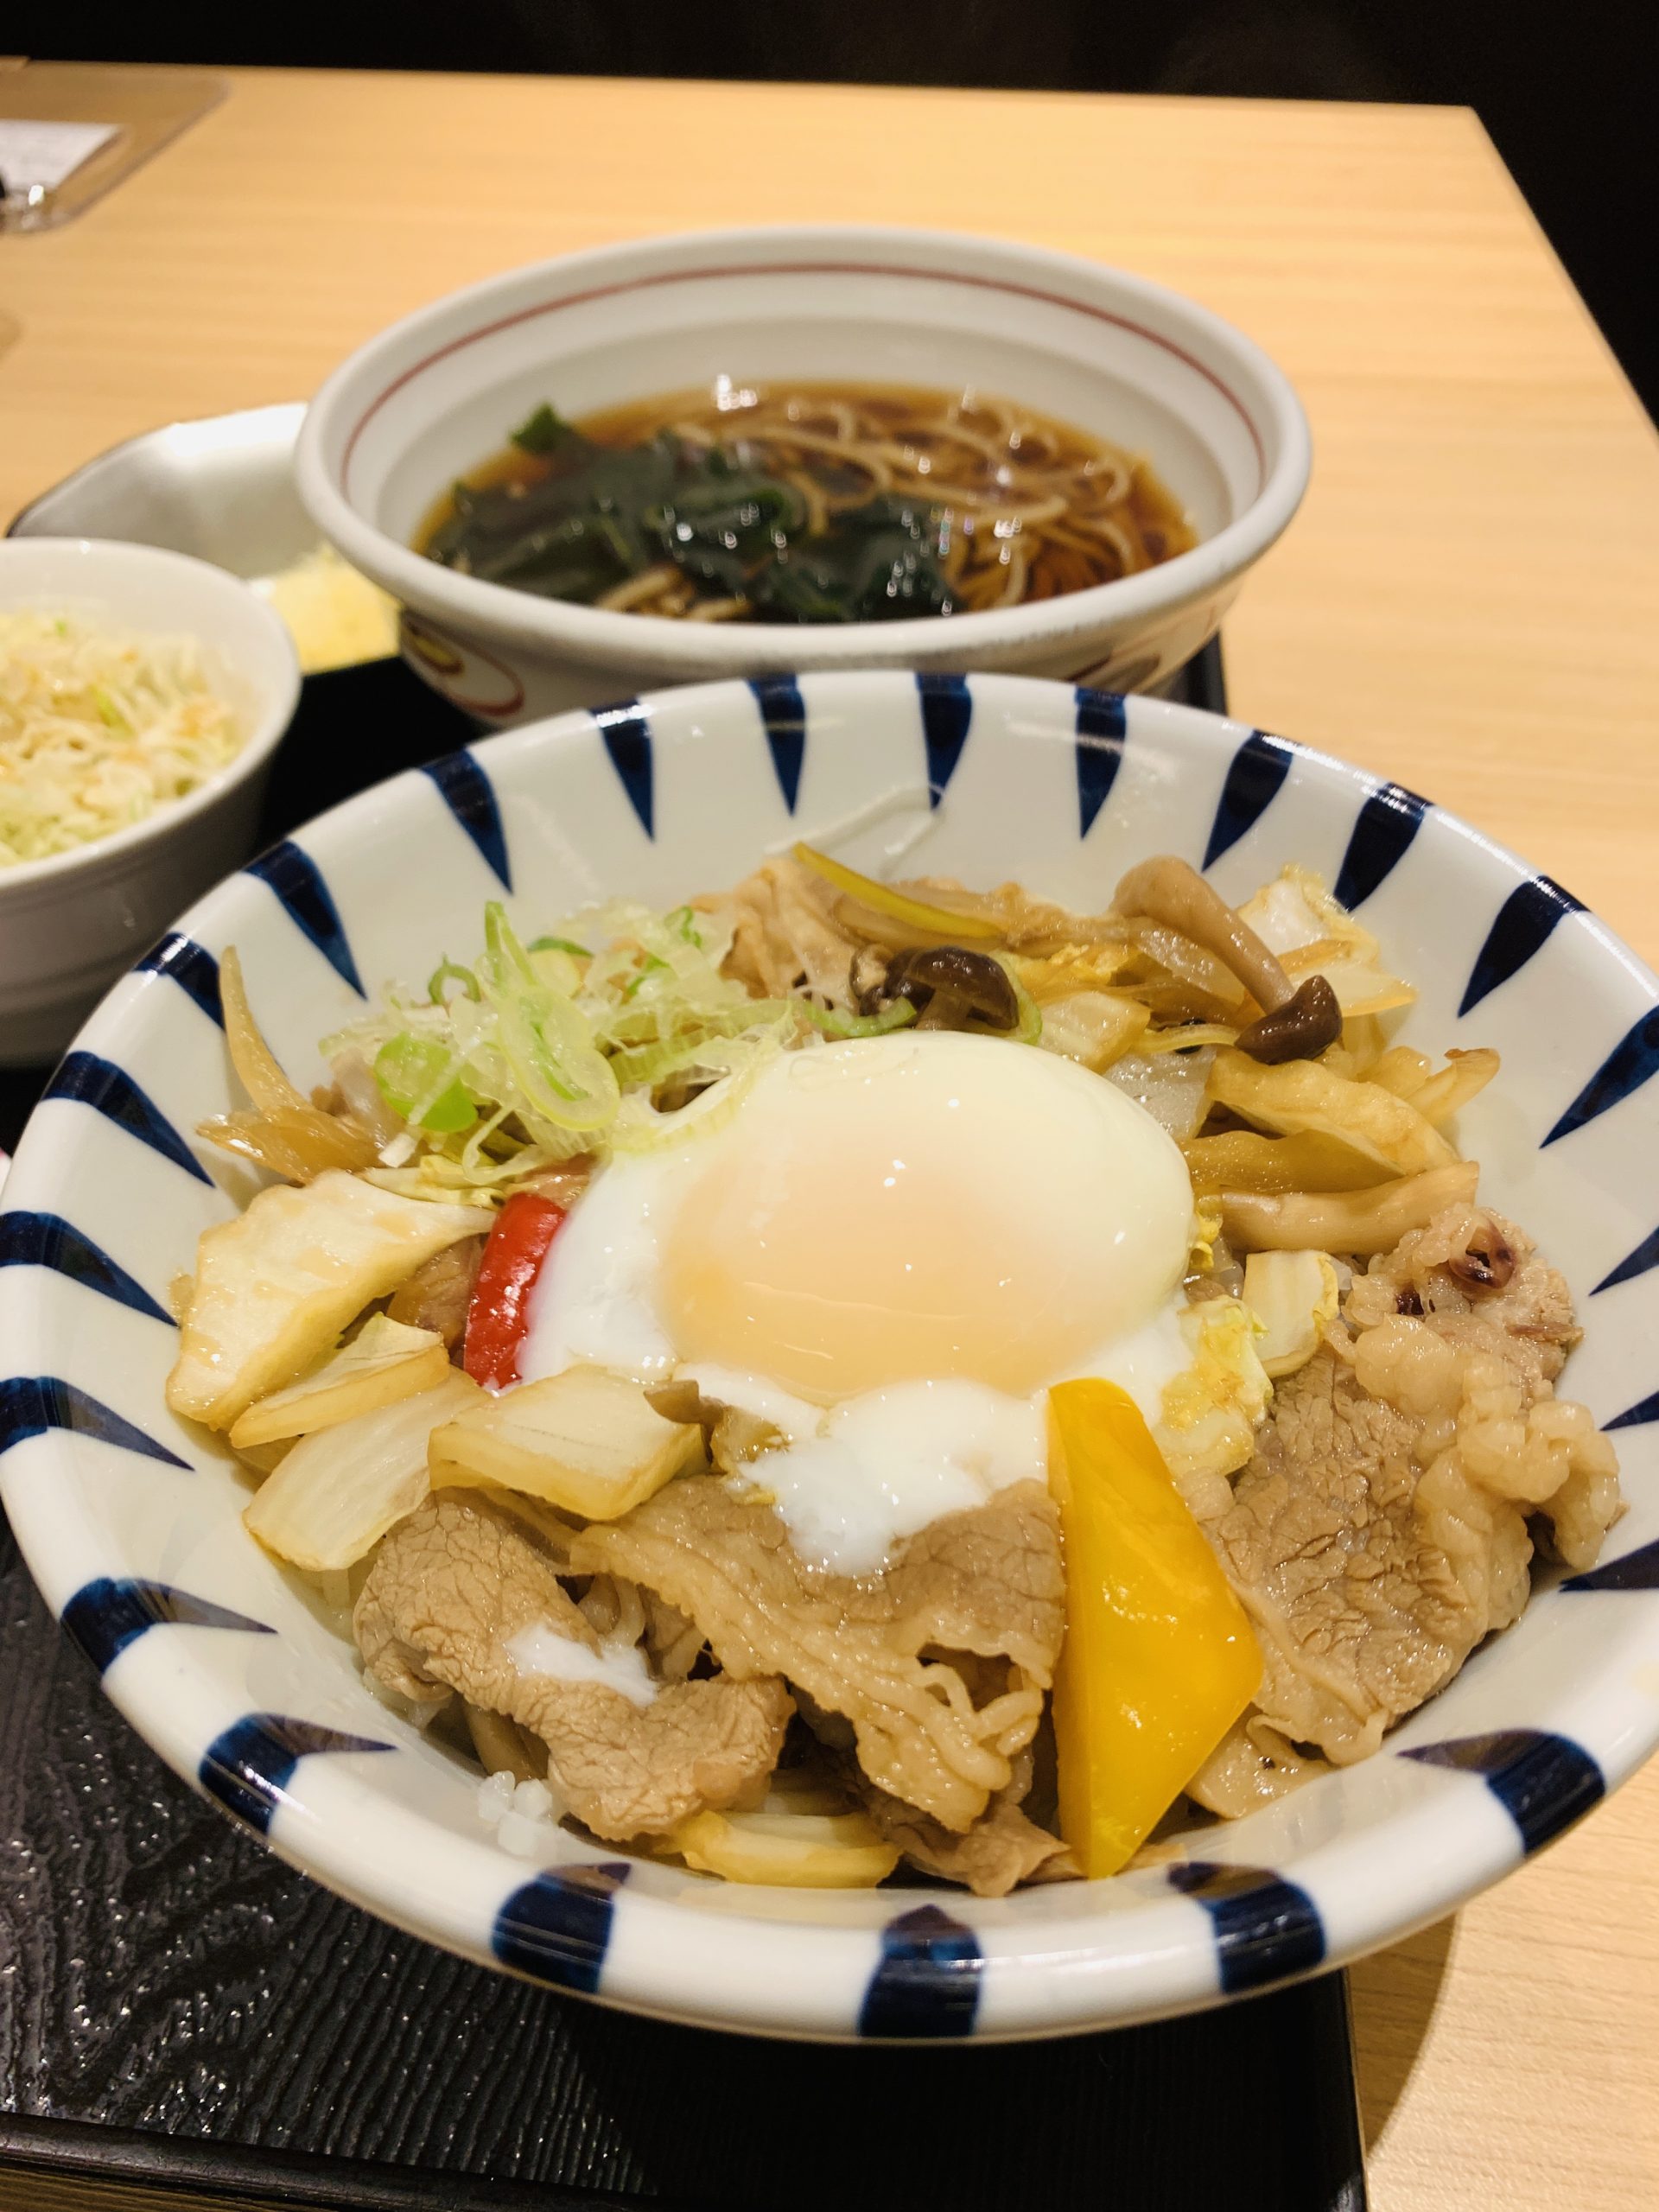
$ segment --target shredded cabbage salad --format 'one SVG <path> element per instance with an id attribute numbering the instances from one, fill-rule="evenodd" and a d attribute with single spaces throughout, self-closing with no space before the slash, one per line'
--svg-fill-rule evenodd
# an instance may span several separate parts
<path id="1" fill-rule="evenodd" d="M 65 854 L 137 823 L 194 791 L 235 757 L 247 734 L 226 701 L 211 687 L 200 645 L 191 638 L 140 636 L 41 611 L 0 612 L 0 868 Z"/>
<path id="2" fill-rule="evenodd" d="M 340 1071 L 366 1063 L 382 1100 L 404 1127 L 383 1149 L 375 1180 L 414 1195 L 494 1197 L 524 1179 L 582 1154 L 650 1150 L 723 1121 L 770 1059 L 813 1031 L 840 1038 L 883 1033 L 914 1020 L 915 1010 L 905 999 L 870 1018 L 842 1014 L 798 998 L 757 999 L 721 972 L 733 935 L 727 921 L 685 905 L 663 914 L 631 901 L 611 901 L 524 944 L 497 901 L 486 907 L 484 952 L 469 966 L 442 959 L 422 993 L 391 985 L 376 1011 L 321 1040 L 321 1051 Z"/>

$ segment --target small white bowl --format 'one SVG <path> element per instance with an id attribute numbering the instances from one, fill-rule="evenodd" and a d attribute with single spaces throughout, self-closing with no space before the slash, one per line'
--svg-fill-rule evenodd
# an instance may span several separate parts
<path id="1" fill-rule="evenodd" d="M 241 749 L 218 775 L 145 820 L 73 852 L 0 869 L 0 1066 L 35 1065 L 56 1055 L 105 989 L 193 899 L 243 859 L 251 845 L 271 756 L 291 720 L 300 690 L 297 658 L 280 618 L 241 582 L 206 562 L 152 547 L 83 539 L 22 538 L 0 542 L 0 610 L 40 607 L 143 633 L 194 636 L 207 649 L 215 683 L 248 733 Z"/>
<path id="2" fill-rule="evenodd" d="M 420 674 L 469 713 L 501 726 L 682 681 L 861 666 L 1009 671 L 1130 690 L 1157 688 L 1215 632 L 1246 571 L 1290 522 L 1310 472 L 1307 425 L 1291 385 L 1255 345 L 1204 308 L 1144 280 L 1081 259 L 1006 242 L 899 229 L 810 226 L 692 234 L 587 251 L 489 279 L 419 310 L 359 349 L 325 385 L 308 412 L 296 451 L 299 491 L 315 523 L 345 556 L 403 602 L 404 651 Z M 887 381 L 1001 393 L 1147 454 L 1199 529 L 1197 548 L 1141 575 L 1071 594 L 990 613 L 866 625 L 698 624 L 580 607 L 454 573 L 410 550 L 425 512 L 451 481 L 504 445 L 512 427 L 545 399 L 569 415 L 709 382 L 719 374 L 771 382 L 804 378 Z"/>

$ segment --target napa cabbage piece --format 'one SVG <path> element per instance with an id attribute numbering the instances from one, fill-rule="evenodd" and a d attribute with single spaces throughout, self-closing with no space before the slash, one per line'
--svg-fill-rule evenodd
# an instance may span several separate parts
<path id="1" fill-rule="evenodd" d="M 1039 1042 L 1046 1050 L 1076 1061 L 1096 1072 L 1102 1072 L 1143 1039 L 1150 1021 L 1150 1010 L 1135 1001 L 1102 990 L 1085 989 L 1040 1002 L 1042 1027 Z M 1033 963 L 1015 963 L 1022 974 Z"/>
<path id="2" fill-rule="evenodd" d="M 1345 1021 L 1406 1007 L 1414 1002 L 1418 995 L 1412 985 L 1382 968 L 1376 960 L 1359 957 L 1334 939 L 1287 951 L 1279 957 L 1288 980 L 1299 985 L 1314 974 L 1322 975 L 1332 988 Z"/>
<path id="3" fill-rule="evenodd" d="M 358 1334 L 302 1379 L 257 1402 L 238 1418 L 230 1430 L 230 1442 L 238 1452 L 279 1440 L 307 1434 L 435 1386 L 443 1379 L 450 1363 L 443 1339 L 435 1332 L 395 1321 L 384 1313 L 372 1314 Z"/>
<path id="4" fill-rule="evenodd" d="M 435 1386 L 365 1411 L 300 1440 L 283 1456 L 244 1512 L 245 1525 L 268 1550 L 308 1573 L 340 1572 L 362 1560 L 390 1529 L 419 1507 L 429 1491 L 429 1454 L 432 1433 L 484 1395 L 480 1387 L 460 1370 L 449 1369 Z"/>
<path id="5" fill-rule="evenodd" d="M 1287 977 L 1297 985 L 1314 973 L 1323 974 L 1331 985 L 1345 1019 L 1373 1015 L 1412 1004 L 1418 995 L 1412 985 L 1382 967 L 1377 939 L 1333 898 L 1321 879 L 1312 870 L 1291 863 L 1237 909 L 1239 915 L 1277 957 Z"/>
<path id="6" fill-rule="evenodd" d="M 594 1366 L 575 1366 L 558 1375 L 484 1397 L 434 1434 L 430 1442 L 434 1486 L 494 1485 L 519 1491 L 587 1520 L 618 1519 L 702 1456 L 702 1433 L 698 1426 L 670 1421 L 652 1408 L 640 1383 Z"/>
<path id="7" fill-rule="evenodd" d="M 1246 1259 L 1242 1299 L 1259 1326 L 1255 1351 L 1268 1376 L 1276 1381 L 1296 1372 L 1312 1358 L 1320 1344 L 1326 1325 L 1336 1319 L 1339 1303 L 1339 1283 L 1332 1261 L 1324 1251 L 1255 1251 Z"/>
<path id="8" fill-rule="evenodd" d="M 238 1456 L 248 1468 L 263 1475 L 271 1472 L 293 1447 L 297 1439 L 290 1436 L 264 1444 L 247 1444 L 238 1448 Z"/>
<path id="9" fill-rule="evenodd" d="M 1231 1296 L 1205 1299 L 1183 1309 L 1178 1322 L 1190 1353 L 1190 1363 L 1166 1386 L 1153 1433 L 1164 1460 L 1184 1491 L 1236 1471 L 1253 1457 L 1256 1426 L 1265 1418 L 1273 1389 L 1257 1350 L 1258 1324 L 1249 1308 Z"/>
<path id="10" fill-rule="evenodd" d="M 165 1393 L 172 1411 L 221 1430 L 229 1428 L 252 1402 L 296 1381 L 332 1348 L 343 1329 L 368 1305 L 393 1290 L 429 1257 L 464 1237 L 488 1230 L 493 1215 L 483 1209 L 411 1200 L 341 1170 L 329 1170 L 303 1186 L 273 1185 L 257 1193 L 243 1213 L 204 1232 L 199 1243 L 196 1272 L 181 1324 L 181 1346 Z"/>
<path id="11" fill-rule="evenodd" d="M 1192 1050 L 1173 1050 L 1154 1053 L 1131 1048 L 1109 1062 L 1103 1071 L 1106 1079 L 1116 1084 L 1147 1110 L 1178 1143 L 1193 1137 L 1205 1118 L 1211 1103 L 1207 1088 L 1216 1055 L 1213 1047 L 1202 1046 Z"/>
<path id="12" fill-rule="evenodd" d="M 1317 872 L 1291 862 L 1236 911 L 1283 964 L 1286 955 L 1325 941 L 1340 948 L 1343 953 L 1363 961 L 1375 961 L 1380 950 L 1376 938 L 1335 899 Z"/>
<path id="13" fill-rule="evenodd" d="M 1136 963 L 1137 949 L 1125 940 L 1066 943 L 1041 954 L 1009 954 L 1013 970 L 1040 1006 L 1078 992 L 1106 990 L 1119 985 L 1126 969 Z"/>

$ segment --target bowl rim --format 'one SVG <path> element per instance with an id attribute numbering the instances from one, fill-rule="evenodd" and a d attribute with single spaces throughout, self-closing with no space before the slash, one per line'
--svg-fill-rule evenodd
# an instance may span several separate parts
<path id="1" fill-rule="evenodd" d="M 191 416 L 174 417 L 118 440 L 92 454 L 20 507 L 8 522 L 0 542 L 12 538 L 65 540 L 65 533 L 34 527 L 35 518 L 61 498 L 77 493 L 102 474 L 106 467 L 135 451 L 170 437 L 258 421 L 275 427 L 274 417 L 291 416 L 296 438 L 307 405 L 303 400 L 292 400 Z M 110 544 L 149 545 L 154 551 L 173 551 L 180 549 L 152 545 L 149 540 L 136 538 L 85 540 Z M 205 563 L 234 577 L 237 573 L 215 562 Z"/>
<path id="2" fill-rule="evenodd" d="M 236 599 L 276 647 L 283 674 L 274 699 L 258 715 L 239 749 L 218 772 L 181 798 L 167 802 L 149 816 L 73 850 L 0 868 L 0 899 L 68 879 L 81 871 L 94 874 L 164 839 L 172 830 L 211 810 L 218 800 L 265 766 L 288 730 L 298 705 L 302 679 L 297 652 L 282 618 L 243 580 L 198 556 L 126 540 L 22 534 L 14 538 L 10 532 L 0 539 L 0 582 L 13 564 L 22 570 L 41 554 L 70 552 L 90 563 L 89 587 L 105 569 L 160 567 L 187 575 L 201 584 L 207 594 Z M 0 612 L 13 612 L 29 605 L 27 599 L 0 598 Z M 231 656 L 209 639 L 198 640 L 228 662 Z"/>
<path id="3" fill-rule="evenodd" d="M 493 275 L 423 304 L 364 342 L 332 372 L 307 407 L 296 450 L 300 497 L 319 529 L 342 554 L 420 613 L 427 606 L 493 639 L 556 647 L 583 661 L 633 663 L 668 681 L 713 679 L 760 659 L 806 667 L 827 652 L 836 666 L 900 664 L 938 651 L 940 618 L 814 626 L 772 623 L 700 625 L 554 601 L 442 569 L 365 518 L 343 486 L 352 447 L 370 414 L 417 373 L 511 321 L 592 296 L 592 290 L 489 319 L 491 303 L 539 283 L 553 288 L 613 273 L 618 289 L 723 275 L 778 275 L 814 267 L 848 274 L 835 251 L 889 255 L 857 266 L 870 274 L 906 275 L 1009 289 L 1122 325 L 1128 318 L 1101 304 L 1105 296 L 1177 324 L 1232 360 L 1255 393 L 1255 411 L 1211 370 L 1161 333 L 1132 322 L 1135 334 L 1177 353 L 1223 391 L 1246 421 L 1262 454 L 1262 484 L 1233 520 L 1188 551 L 1138 575 L 1021 606 L 949 617 L 951 649 L 973 657 L 1070 632 L 1131 624 L 1185 604 L 1236 576 L 1271 546 L 1293 519 L 1312 474 L 1311 434 L 1300 400 L 1283 370 L 1237 327 L 1185 295 L 1128 271 L 1057 250 L 968 232 L 881 225 L 766 225 L 655 235 L 579 251 Z M 701 257 L 792 246 L 807 258 L 795 268 L 758 262 L 703 270 Z M 327 454 L 353 410 L 359 410 L 336 469 Z M 1270 423 L 1280 449 L 1271 467 L 1262 448 L 1262 423 Z M 889 257 L 902 250 L 938 264 L 910 270 Z M 637 273 L 664 257 L 692 266 Z M 474 324 L 456 338 L 442 334 L 458 318 Z M 365 407 L 362 387 L 378 378 L 382 387 Z M 430 339 L 433 348 L 411 364 L 408 354 Z"/>
<path id="4" fill-rule="evenodd" d="M 1160 1918 L 1177 1897 L 1129 1872 L 1123 1897 L 1139 1927 L 1133 1944 L 1115 1933 L 1113 1909 L 1087 1901 L 1091 1885 L 1054 1895 L 1076 1907 L 1011 1926 L 995 1901 L 964 1900 L 1011 2012 L 973 2034 L 981 2043 L 1070 2033 L 1205 2008 L 1343 1963 L 1427 1924 L 1515 1868 L 1523 1857 L 1503 1815 L 1484 1820 L 1440 1796 L 1389 1808 L 1361 1829 L 1314 1842 L 1288 1882 L 1268 1872 L 1268 1912 L 1307 1880 L 1321 1915 L 1332 1899 L 1342 1908 L 1341 1931 L 1318 1955 L 1277 1964 L 1265 1955 L 1254 1979 L 1211 1983 L 1216 1947 L 1196 1921 Z M 324 1809 L 299 1802 L 305 1818 L 265 1845 L 334 1892 L 425 1939 L 504 1971 L 575 1988 L 626 2011 L 741 2032 L 844 2041 L 853 2031 L 824 2020 L 826 1969 L 866 1928 L 696 1915 L 675 1897 L 629 1889 L 621 1897 L 632 1936 L 613 1980 L 571 1983 L 484 1952 L 462 1888 L 447 1883 L 436 1851 L 425 1872 L 376 1854 L 391 1838 L 371 1783 L 339 1771 L 330 1777 Z M 79 1493 L 60 1503 L 48 1483 L 32 1482 L 10 1503 L 20 1546 L 41 1586 L 67 1595 L 104 1566 L 94 1517 Z M 137 1732 L 187 1782 L 200 1783 L 181 1656 L 175 1670 L 105 1687 Z M 1249 742 L 1249 725 L 1200 709 L 1139 696 L 1123 702 L 1138 722 L 1195 748 Z M 486 769 L 514 750 L 592 745 L 595 717 L 581 709 L 481 739 L 473 748 Z M 1609 1795 L 1659 1742 L 1659 1705 L 1647 1703 L 1640 1721 L 1596 1744 Z M 79 1034 L 76 1048 L 113 1046 L 157 1007 L 117 985 Z M 753 712 L 753 693 L 740 678 L 648 694 L 639 704 L 648 715 L 673 702 L 710 721 L 715 703 Z M 346 799 L 302 827 L 297 836 L 371 825 L 391 785 L 414 786 L 406 771 Z M 1433 810 L 1459 847 L 1519 881 L 1538 880 L 1530 864 L 1456 815 Z M 1659 979 L 1593 914 L 1578 912 L 1601 964 L 1611 963 L 1659 1003 Z M 1357 766 L 1297 741 L 1274 739 L 1323 778 L 1368 799 L 1385 786 Z M 1072 685 L 987 671 L 969 678 L 976 692 L 1033 702 L 1038 692 L 1075 709 Z M 815 686 L 913 685 L 912 672 L 881 668 L 819 672 Z M 1376 1879 L 1371 1861 L 1385 1829 L 1413 1869 L 1408 1885 Z M 1606 1692 L 1612 1670 L 1605 1661 L 1578 1674 L 1572 1688 L 1580 1706 Z M 192 907 L 181 925 L 197 928 L 238 879 L 232 874 Z M 34 1179 L 33 1137 L 43 1160 L 50 1157 L 48 1134 L 31 1125 L 20 1148 L 20 1167 Z M 608 1872 L 604 1846 L 575 1864 L 577 1881 Z M 1223 1873 L 1262 1871 L 1223 1848 L 1216 1856 Z M 716 1972 L 704 1938 L 728 1947 Z M 944 1893 L 932 1886 L 912 1894 L 929 1905 Z M 67 1446 L 54 1437 L 37 1448 L 60 1454 Z M 402 1808 L 393 1822 L 426 1815 Z M 7 1202 L 23 1204 L 14 1179 Z"/>

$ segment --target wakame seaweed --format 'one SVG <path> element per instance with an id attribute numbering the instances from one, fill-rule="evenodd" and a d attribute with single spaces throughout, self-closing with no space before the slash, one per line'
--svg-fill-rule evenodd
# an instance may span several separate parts
<path id="1" fill-rule="evenodd" d="M 536 463 L 493 483 L 454 485 L 447 513 L 422 548 L 429 557 L 461 573 L 567 601 L 589 604 L 664 563 L 673 564 L 703 601 L 745 601 L 762 620 L 808 623 L 867 621 L 950 613 L 954 599 L 941 563 L 950 521 L 941 507 L 883 493 L 812 529 L 806 500 L 795 484 L 766 468 L 762 455 L 742 440 L 705 446 L 664 430 L 636 447 L 598 444 L 543 403 L 512 435 L 512 448 Z"/>

